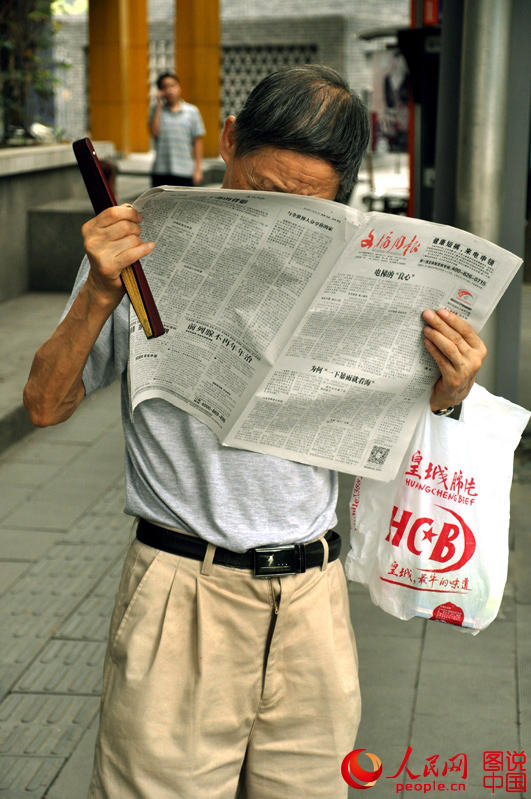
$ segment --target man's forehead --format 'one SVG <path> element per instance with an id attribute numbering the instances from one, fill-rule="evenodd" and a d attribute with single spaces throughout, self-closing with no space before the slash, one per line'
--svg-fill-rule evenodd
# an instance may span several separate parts
<path id="1" fill-rule="evenodd" d="M 241 167 L 252 183 L 254 188 L 262 190 L 279 191 L 298 194 L 335 196 L 339 183 L 339 177 L 333 166 L 324 159 L 281 148 L 269 147 L 264 147 L 239 159 Z"/>

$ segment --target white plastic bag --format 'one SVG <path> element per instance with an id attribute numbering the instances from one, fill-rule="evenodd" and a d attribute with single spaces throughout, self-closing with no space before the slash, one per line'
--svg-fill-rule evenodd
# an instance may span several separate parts
<path id="1" fill-rule="evenodd" d="M 351 548 L 346 559 L 345 569 L 348 578 L 368 585 L 373 603 L 402 620 L 416 616 L 450 623 L 475 634 L 492 622 L 499 610 L 507 575 L 509 512 L 514 452 L 531 413 L 502 398 L 494 396 L 476 384 L 463 404 L 460 420 L 435 416 L 428 408 L 421 418 L 395 480 L 385 483 L 365 478 L 356 478 L 351 501 Z"/>

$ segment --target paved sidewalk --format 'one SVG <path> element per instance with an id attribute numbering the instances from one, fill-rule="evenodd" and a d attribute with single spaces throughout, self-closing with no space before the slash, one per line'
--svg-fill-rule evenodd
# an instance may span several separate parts
<path id="1" fill-rule="evenodd" d="M 0 618 L 3 644 L 0 657 L 0 798 L 85 799 L 92 762 L 107 627 L 123 558 L 131 533 L 131 522 L 123 514 L 123 444 L 119 416 L 118 388 L 116 384 L 86 400 L 71 420 L 55 428 L 36 430 L 3 451 L 0 457 Z M 468 757 L 467 797 L 479 799 L 493 794 L 483 787 L 482 757 L 485 750 L 531 753 L 531 579 L 529 575 L 531 474 L 528 460 L 521 455 L 512 492 L 511 551 L 509 577 L 501 613 L 489 629 L 473 638 L 452 627 L 420 621 L 399 622 L 373 606 L 364 588 L 350 584 L 351 611 L 358 642 L 364 709 L 357 744 L 382 758 L 384 775 L 370 792 L 372 799 L 402 795 L 396 785 L 408 781 L 422 787 L 422 793 L 437 791 L 438 777 L 422 775 L 430 757 L 437 755 L 440 768 L 453 756 L 464 752 Z M 0 324 L 0 353 L 5 391 L 19 397 L 34 349 L 53 328 L 65 301 L 63 295 L 27 296 L 3 305 L 6 312 Z M 348 542 L 348 501 L 352 479 L 342 475 L 339 513 L 345 553 Z M 409 746 L 413 749 L 406 767 L 420 779 L 409 779 L 405 770 L 396 779 L 386 779 L 397 772 Z M 439 777 L 441 785 L 461 782 L 462 770 Z M 6 354 L 16 349 L 18 356 L 6 362 Z M 496 795 L 521 796 L 516 792 L 496 791 Z"/>

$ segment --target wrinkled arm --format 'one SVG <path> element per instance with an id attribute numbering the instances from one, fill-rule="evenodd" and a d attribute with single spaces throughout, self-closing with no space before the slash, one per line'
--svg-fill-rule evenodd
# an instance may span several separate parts
<path id="1" fill-rule="evenodd" d="M 115 307 L 105 302 L 92 290 L 87 281 L 80 291 L 67 315 L 50 338 L 36 352 L 23 396 L 24 403 L 34 425 L 45 426 L 56 424 L 69 418 L 80 404 L 84 396 L 82 373 L 90 352 L 106 320 Z"/>
<path id="2" fill-rule="evenodd" d="M 153 242 L 143 243 L 139 237 L 141 215 L 131 206 L 119 206 L 105 210 L 81 228 L 90 265 L 89 275 L 65 318 L 52 335 L 40 348 L 35 355 L 23 396 L 25 405 L 34 425 L 45 426 L 56 424 L 69 418 L 80 404 L 84 396 L 82 373 L 91 350 L 103 326 L 124 295 L 120 274 L 124 268 L 150 252 L 154 246 Z"/>

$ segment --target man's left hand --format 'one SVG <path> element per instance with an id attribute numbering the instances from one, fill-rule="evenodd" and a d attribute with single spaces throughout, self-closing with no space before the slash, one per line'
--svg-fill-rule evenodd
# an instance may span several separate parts
<path id="1" fill-rule="evenodd" d="M 426 325 L 424 332 L 426 349 L 433 357 L 442 373 L 434 386 L 429 405 L 433 411 L 457 405 L 465 399 L 486 356 L 487 350 L 483 342 L 468 322 L 446 309 L 439 309 L 438 311 L 426 310 L 422 315 Z"/>

